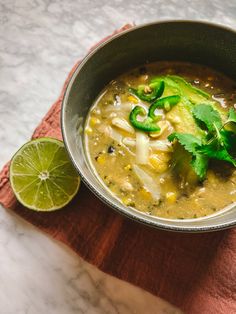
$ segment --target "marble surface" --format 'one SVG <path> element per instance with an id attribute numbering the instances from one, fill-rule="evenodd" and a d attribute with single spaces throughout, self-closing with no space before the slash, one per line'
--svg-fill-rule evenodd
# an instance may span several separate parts
<path id="1" fill-rule="evenodd" d="M 34 128 L 58 95 L 67 73 L 77 59 L 83 57 L 89 47 L 101 38 L 127 22 L 141 23 L 155 20 L 176 18 L 208 20 L 236 27 L 236 2 L 232 0 L 179 0 L 159 1 L 143 0 L 140 5 L 136 0 L 117 0 L 113 1 L 101 0 L 56 1 L 44 0 L 0 0 L 0 167 L 4 164 L 11 156 L 30 136 Z M 0 314 L 26 314 L 119 313 L 179 313 L 179 311 L 168 303 L 124 282 L 102 273 L 82 260 L 67 248 L 49 238 L 10 212 L 0 207 Z"/>

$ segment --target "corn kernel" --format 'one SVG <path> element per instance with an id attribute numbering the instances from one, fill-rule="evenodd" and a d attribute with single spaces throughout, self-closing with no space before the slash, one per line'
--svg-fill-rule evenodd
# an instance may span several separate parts
<path id="1" fill-rule="evenodd" d="M 137 102 L 138 104 L 138 102 L 137 98 L 132 95 L 129 95 L 128 97 L 128 101 L 129 101 L 136 104 Z"/>
<path id="2" fill-rule="evenodd" d="M 91 135 L 93 132 L 93 130 L 89 127 L 88 126 L 85 130 L 85 132 L 87 135 Z"/>
<path id="3" fill-rule="evenodd" d="M 175 192 L 167 192 L 166 195 L 166 201 L 170 204 L 174 204 L 176 202 L 177 198 L 177 196 Z"/>
<path id="4" fill-rule="evenodd" d="M 97 161 L 100 165 L 104 165 L 106 161 L 106 157 L 105 154 L 101 154 L 97 157 L 96 161 L 97 159 Z"/>
<path id="5" fill-rule="evenodd" d="M 168 162 L 165 161 L 160 159 L 159 157 L 158 159 L 158 155 L 151 155 L 149 159 L 150 162 L 153 167 L 158 173 L 162 173 L 166 171 L 168 168 Z"/>
<path id="6" fill-rule="evenodd" d="M 124 169 L 125 170 L 131 170 L 131 165 L 129 164 L 125 166 Z"/>
<path id="7" fill-rule="evenodd" d="M 101 123 L 100 119 L 99 119 L 95 117 L 91 117 L 90 120 L 90 126 L 92 126 L 92 127 L 96 125 Z"/>
<path id="8" fill-rule="evenodd" d="M 142 187 L 139 193 L 139 195 L 140 195 L 142 199 L 146 200 L 150 200 L 152 196 L 151 195 L 151 194 L 147 189 L 143 187 L 143 189 Z"/>

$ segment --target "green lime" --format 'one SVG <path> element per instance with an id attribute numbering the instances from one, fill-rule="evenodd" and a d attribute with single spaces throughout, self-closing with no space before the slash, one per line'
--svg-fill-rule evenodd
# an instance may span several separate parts
<path id="1" fill-rule="evenodd" d="M 80 179 L 67 154 L 62 141 L 50 138 L 42 138 L 30 141 L 23 145 L 17 153 L 13 157 L 10 167 L 10 180 L 12 188 L 17 198 L 25 207 L 38 211 L 52 211 L 64 207 L 74 197 L 78 190 L 80 183 Z"/>

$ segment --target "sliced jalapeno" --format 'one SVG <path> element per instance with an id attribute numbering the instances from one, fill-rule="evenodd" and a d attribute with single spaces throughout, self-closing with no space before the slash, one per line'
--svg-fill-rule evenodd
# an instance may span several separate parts
<path id="1" fill-rule="evenodd" d="M 181 97 L 178 95 L 174 95 L 170 96 L 164 97 L 160 99 L 159 99 L 151 105 L 149 109 L 148 116 L 154 120 L 156 119 L 155 111 L 157 108 L 162 109 L 166 109 L 164 110 L 168 111 L 180 101 Z"/>
<path id="2" fill-rule="evenodd" d="M 130 88 L 129 91 L 134 94 L 139 98 L 144 101 L 151 102 L 155 100 L 160 97 L 163 93 L 164 92 L 165 84 L 163 80 L 159 81 L 157 81 L 152 83 L 148 85 L 139 85 L 137 89 Z M 145 89 L 148 89 L 146 88 L 150 88 L 150 93 L 146 92 Z"/>
<path id="3" fill-rule="evenodd" d="M 136 106 L 131 112 L 129 116 L 129 119 L 132 125 L 137 129 L 148 132 L 156 132 L 160 131 L 160 127 L 155 123 L 151 117 L 148 117 L 142 121 L 138 121 L 137 118 L 138 115 L 143 116 L 144 116 L 147 114 L 145 109 L 144 108 L 140 106 Z"/>

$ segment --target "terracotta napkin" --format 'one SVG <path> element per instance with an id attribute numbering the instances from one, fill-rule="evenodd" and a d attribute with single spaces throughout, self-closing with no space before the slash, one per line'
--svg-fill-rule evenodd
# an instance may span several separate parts
<path id="1" fill-rule="evenodd" d="M 65 243 L 86 260 L 106 272 L 143 288 L 165 299 L 179 307 L 186 313 L 210 313 L 236 313 L 236 230 L 234 229 L 205 234 L 181 234 L 159 231 L 131 221 L 116 213 L 98 200 L 83 184 L 76 198 L 64 209 L 50 213 L 39 213 L 26 209 L 17 202 L 10 187 L 9 180 L 8 163 L 0 173 L 0 202 L 4 207 L 9 208 L 28 221 L 53 237 Z M 61 139 L 60 124 L 60 113 L 62 97 L 68 80 L 77 66 L 77 63 L 68 76 L 60 97 L 53 105 L 33 134 L 33 138 L 48 136 Z M 130 27 L 130 24 L 115 32 L 120 32 Z"/>

